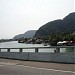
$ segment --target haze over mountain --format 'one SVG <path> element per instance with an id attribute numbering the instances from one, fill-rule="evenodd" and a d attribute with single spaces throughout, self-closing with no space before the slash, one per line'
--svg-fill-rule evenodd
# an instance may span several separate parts
<path id="1" fill-rule="evenodd" d="M 17 39 L 24 38 L 31 38 L 35 35 L 36 31 L 37 30 L 30 30 L 28 31 L 23 34 L 15 35 L 17 36 L 13 37 L 13 39 Z"/>
<path id="2" fill-rule="evenodd" d="M 75 12 L 71 13 L 62 19 L 60 19 L 49 22 L 42 26 L 37 30 L 30 30 L 26 32 L 23 34 L 16 35 L 13 39 L 19 39 L 23 37 L 26 38 L 30 38 L 31 37 L 32 39 L 33 35 L 35 37 L 44 36 L 48 36 L 54 33 L 60 33 L 58 32 L 63 33 L 61 32 L 70 33 L 75 33 Z"/>
<path id="3" fill-rule="evenodd" d="M 63 20 L 60 19 L 49 22 L 39 28 L 36 32 L 35 37 L 44 36 L 46 36 L 51 35 L 51 34 L 60 32 L 61 34 L 61 32 L 70 33 L 74 33 L 75 31 L 75 12 L 74 12 L 72 13 L 71 13 L 64 18 L 63 19 Z"/>

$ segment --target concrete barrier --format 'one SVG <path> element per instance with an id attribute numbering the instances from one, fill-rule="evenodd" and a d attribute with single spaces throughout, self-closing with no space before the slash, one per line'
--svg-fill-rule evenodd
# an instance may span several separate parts
<path id="1" fill-rule="evenodd" d="M 75 54 L 72 52 L 68 52 L 70 53 L 29 53 L 29 60 L 42 61 L 55 62 L 69 63 L 75 63 Z"/>
<path id="2" fill-rule="evenodd" d="M 46 48 L 75 48 L 75 46 L 61 46 L 61 47 L 60 46 L 51 46 L 51 47 L 30 47 L 30 48 L 28 47 L 28 48 L 0 48 L 0 50 L 1 52 L 0 52 L 0 56 L 1 58 L 18 59 L 20 60 L 46 61 L 46 62 L 62 62 L 62 63 L 75 63 L 75 52 L 64 52 L 64 53 L 60 53 L 60 51 L 57 51 L 56 53 L 50 53 L 51 52 L 47 53 L 47 52 L 43 53 L 43 52 L 41 53 L 41 52 L 39 52 L 39 49 L 45 48 L 46 49 Z M 32 53 L 31 52 L 23 52 L 22 50 L 24 49 L 35 49 L 35 52 Z M 19 49 L 19 52 L 11 52 L 11 49 Z M 3 49 L 7 49 L 7 52 L 2 52 L 1 50 Z M 55 49 L 58 50 L 58 49 Z M 60 50 L 60 49 L 59 50 Z"/>
<path id="3" fill-rule="evenodd" d="M 0 57 L 3 58 L 16 59 L 24 60 L 28 60 L 28 53 L 23 52 L 25 53 L 21 52 L 23 53 L 19 52 L 0 52 Z"/>
<path id="4" fill-rule="evenodd" d="M 29 53 L 21 52 L 23 53 L 19 52 L 0 52 L 0 57 L 3 58 L 15 59 L 22 60 L 26 60 L 39 61 L 43 61 L 52 62 L 56 62 L 69 63 L 75 63 L 75 56 L 74 52 L 64 53 Z"/>

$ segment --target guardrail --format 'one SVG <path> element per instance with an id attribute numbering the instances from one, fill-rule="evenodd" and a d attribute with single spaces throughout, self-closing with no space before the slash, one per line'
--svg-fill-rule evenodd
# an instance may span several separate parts
<path id="1" fill-rule="evenodd" d="M 0 52 L 1 50 L 0 54 L 0 58 L 4 58 L 13 59 L 23 60 L 27 60 L 40 61 L 54 62 L 70 63 L 74 63 L 75 65 L 75 52 L 60 52 L 60 48 L 73 48 L 75 51 L 75 46 L 51 46 L 49 47 L 32 47 L 18 48 L 0 48 Z M 53 48 L 57 51 L 52 52 L 54 53 L 46 52 L 39 52 L 39 49 L 48 49 L 46 48 L 50 49 L 48 48 Z M 23 52 L 23 49 L 35 49 L 35 52 Z M 19 49 L 19 52 L 11 52 L 11 49 Z M 2 49 L 6 49 L 8 51 L 6 52 L 2 52 Z"/>
<path id="2" fill-rule="evenodd" d="M 39 51 L 39 49 L 44 49 L 55 48 L 54 52 L 59 53 L 60 53 L 60 48 L 75 48 L 75 46 L 52 46 L 48 47 L 31 47 L 19 48 L 0 48 L 0 53 L 2 49 L 7 49 L 7 52 L 12 52 L 9 50 L 14 49 L 19 49 L 19 52 L 23 52 L 23 49 L 35 49 L 35 53 L 38 53 Z"/>

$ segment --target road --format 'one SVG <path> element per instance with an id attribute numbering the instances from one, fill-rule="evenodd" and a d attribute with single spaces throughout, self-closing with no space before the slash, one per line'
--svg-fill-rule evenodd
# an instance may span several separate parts
<path id="1" fill-rule="evenodd" d="M 0 59 L 0 75 L 75 75 L 75 68 L 74 70 L 75 64 L 64 64 L 54 63 L 40 62 L 26 61 L 13 60 L 5 59 Z"/>

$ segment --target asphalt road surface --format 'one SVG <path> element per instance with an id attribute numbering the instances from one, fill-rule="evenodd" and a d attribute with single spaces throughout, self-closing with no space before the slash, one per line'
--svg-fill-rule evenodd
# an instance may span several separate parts
<path id="1" fill-rule="evenodd" d="M 75 75 L 75 71 L 74 68 L 75 64 L 64 64 L 52 63 L 48 63 L 44 62 L 46 63 L 40 62 L 36 62 L 28 61 L 24 61 L 12 60 L 4 59 L 0 59 L 0 75 Z M 69 68 L 66 68 L 67 67 Z"/>

